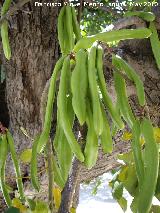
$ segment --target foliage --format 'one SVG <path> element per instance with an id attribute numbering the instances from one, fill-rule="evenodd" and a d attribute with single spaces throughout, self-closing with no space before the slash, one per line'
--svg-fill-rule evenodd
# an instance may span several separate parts
<path id="1" fill-rule="evenodd" d="M 91 35 L 95 34 L 99 32 L 106 31 L 108 26 L 109 25 L 121 18 L 125 15 L 125 12 L 133 10 L 134 11 L 150 11 L 152 7 L 157 5 L 157 1 L 151 0 L 153 1 L 141 0 L 135 0 L 137 1 L 127 0 L 112 1 L 110 0 L 97 0 L 97 7 L 86 5 L 84 6 L 83 11 L 81 22 L 81 25 L 82 35 L 86 36 L 87 35 Z M 100 3 L 104 5 L 100 5 L 100 4 Z"/>

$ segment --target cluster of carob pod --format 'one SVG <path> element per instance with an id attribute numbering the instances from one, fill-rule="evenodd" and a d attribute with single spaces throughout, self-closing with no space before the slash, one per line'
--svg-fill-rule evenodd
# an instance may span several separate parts
<path id="1" fill-rule="evenodd" d="M 103 50 L 98 41 L 109 42 L 131 39 L 141 39 L 153 36 L 151 30 L 147 28 L 137 29 L 114 30 L 109 32 L 99 33 L 93 36 L 82 38 L 80 32 L 74 8 L 67 5 L 61 9 L 58 19 L 58 38 L 61 49 L 62 57 L 57 61 L 51 77 L 43 129 L 42 133 L 35 138 L 32 149 L 31 170 L 31 178 L 33 186 L 36 190 L 40 189 L 38 178 L 37 165 L 37 154 L 42 153 L 45 149 L 48 140 L 50 140 L 50 134 L 54 101 L 57 95 L 57 126 L 53 144 L 56 156 L 53 156 L 53 160 L 54 180 L 62 190 L 68 177 L 72 162 L 74 156 L 86 165 L 87 169 L 93 167 L 97 160 L 99 146 L 101 143 L 104 153 L 111 153 L 113 149 L 112 136 L 108 114 L 117 129 L 124 129 L 124 120 L 131 129 L 133 134 L 132 148 L 133 150 L 137 175 L 139 183 L 139 189 L 137 205 L 137 212 L 148 212 L 151 205 L 158 174 L 159 160 L 159 155 L 157 145 L 154 139 L 152 124 L 148 118 L 137 120 L 130 106 L 127 95 L 126 83 L 123 76 L 126 75 L 135 85 L 140 106 L 145 107 L 145 96 L 143 84 L 137 73 L 120 57 L 113 54 L 112 59 L 115 90 L 117 97 L 117 104 L 115 105 L 108 93 L 103 71 Z M 86 140 L 82 142 L 78 142 L 73 131 L 74 120 L 78 120 L 80 126 L 86 125 L 87 131 Z M 1 188 L 7 200 L 9 199 L 3 184 L 4 168 L 6 155 L 0 162 L 1 176 Z M 6 141 L 5 137 L 12 137 L 7 129 L 7 133 L 1 136 L 2 140 L 1 147 L 5 148 L 4 143 L 10 145 L 9 141 L 14 141 L 9 139 Z M 145 156 L 142 155 L 142 149 L 140 143 L 141 135 L 145 140 Z M 17 182 L 21 196 L 22 199 L 24 195 L 22 191 L 21 182 Z M 17 177 L 20 176 L 16 161 L 14 161 Z M 60 81 L 58 91 L 57 90 L 57 80 L 60 76 Z M 7 56 L 9 54 L 5 48 L 5 44 L 3 41 L 3 47 Z M 14 150 L 10 148 L 14 160 L 15 158 Z M 149 182 L 151 187 L 147 187 Z M 146 14 L 143 13 L 143 19 Z M 3 30 L 1 25 L 1 34 Z"/>
<path id="2" fill-rule="evenodd" d="M 57 126 L 53 144 L 56 152 L 56 156 L 54 162 L 55 181 L 59 186 L 63 188 L 69 174 L 72 162 L 73 156 L 83 162 L 87 168 L 93 167 L 96 162 L 98 154 L 98 148 L 101 143 L 104 153 L 111 153 L 113 149 L 112 136 L 110 126 L 106 112 L 107 111 L 114 125 L 119 129 L 124 129 L 124 120 L 132 130 L 134 138 L 132 142 L 132 146 L 134 155 L 137 174 L 139 182 L 139 190 L 137 208 L 137 212 L 148 212 L 151 205 L 157 179 L 158 173 L 159 158 L 157 145 L 154 139 L 152 124 L 148 118 L 137 120 L 130 106 L 127 95 L 126 83 L 123 75 L 126 75 L 135 85 L 139 103 L 141 107 L 145 107 L 145 96 L 143 83 L 137 73 L 120 57 L 116 55 L 112 54 L 112 62 L 114 69 L 114 83 L 117 96 L 117 104 L 115 105 L 108 93 L 103 72 L 103 50 L 98 41 L 107 42 L 117 41 L 125 39 L 136 39 L 146 38 L 151 35 L 151 31 L 147 28 L 131 30 L 123 30 L 100 33 L 90 37 L 81 38 L 80 31 L 76 18 L 74 8 L 68 6 L 64 6 L 59 14 L 58 25 L 58 35 L 62 56 L 56 64 L 51 78 L 43 130 L 39 138 L 35 141 L 34 160 L 36 159 L 35 151 L 39 152 L 43 151 L 50 134 L 52 113 L 53 109 L 53 102 L 57 94 Z M 86 139 L 81 147 L 79 142 L 76 139 L 72 129 L 76 117 L 80 126 L 87 125 L 87 131 Z M 35 164 L 31 164 L 32 171 L 32 181 L 36 189 L 39 189 L 37 177 L 34 170 Z M 140 138 L 142 135 L 145 140 L 145 157 L 142 156 L 142 148 L 140 144 Z M 60 80 L 58 93 L 56 89 L 56 82 L 60 74 Z M 152 190 L 148 190 L 148 181 L 152 186 Z"/>

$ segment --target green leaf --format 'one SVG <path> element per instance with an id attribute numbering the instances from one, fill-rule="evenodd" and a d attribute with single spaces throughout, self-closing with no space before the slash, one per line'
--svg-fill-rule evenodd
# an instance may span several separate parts
<path id="1" fill-rule="evenodd" d="M 120 160 L 121 160 L 126 164 L 133 163 L 134 161 L 133 153 L 131 150 L 130 152 L 122 154 L 120 154 L 116 157 Z"/>
<path id="2" fill-rule="evenodd" d="M 131 211 L 134 213 L 138 212 L 137 211 L 137 206 L 138 196 L 135 196 L 137 197 L 133 197 L 135 198 L 133 199 L 131 204 L 130 207 Z"/>
<path id="3" fill-rule="evenodd" d="M 48 207 L 47 204 L 41 201 L 37 201 L 36 204 L 35 211 L 34 209 L 33 213 L 49 213 L 50 212 Z"/>
<path id="4" fill-rule="evenodd" d="M 20 213 L 20 210 L 14 207 L 11 207 L 4 212 L 6 213 Z"/>
<path id="5" fill-rule="evenodd" d="M 96 182 L 96 185 L 94 187 L 92 191 L 92 195 L 96 195 L 98 190 L 98 188 L 102 183 L 102 182 L 99 178 Z"/>
<path id="6" fill-rule="evenodd" d="M 124 212 L 127 210 L 127 200 L 123 197 L 121 197 L 118 201 L 118 203 Z"/>
<path id="7" fill-rule="evenodd" d="M 151 213 L 159 213 L 160 211 L 160 206 L 156 205 L 152 205 L 150 212 Z"/>
<path id="8" fill-rule="evenodd" d="M 31 199 L 27 199 L 28 207 L 29 205 L 30 210 L 33 210 L 31 211 L 35 210 L 36 204 L 36 202 L 35 201 Z"/>
<path id="9" fill-rule="evenodd" d="M 22 163 L 30 163 L 31 162 L 32 150 L 33 149 L 27 149 L 23 151 L 20 156 L 20 161 L 21 159 Z"/>
<path id="10" fill-rule="evenodd" d="M 117 181 L 114 183 L 113 191 L 112 189 L 112 195 L 114 198 L 114 199 L 118 200 L 117 201 L 121 199 L 123 194 L 123 184 Z"/>
<path id="11" fill-rule="evenodd" d="M 135 166 L 133 165 L 125 167 L 121 170 L 121 171 L 119 175 L 119 179 L 118 177 L 119 181 L 121 181 L 122 182 L 125 188 L 131 195 L 132 196 L 133 196 L 137 193 L 138 187 L 138 180 L 136 175 Z"/>
<path id="12" fill-rule="evenodd" d="M 160 128 L 156 127 L 154 129 L 154 136 L 157 143 L 160 143 Z"/>
<path id="13" fill-rule="evenodd" d="M 72 207 L 70 209 L 70 213 L 76 213 L 76 209 Z"/>
<path id="14" fill-rule="evenodd" d="M 132 133 L 127 131 L 123 133 L 122 137 L 121 137 L 123 141 L 128 141 L 132 139 Z"/>

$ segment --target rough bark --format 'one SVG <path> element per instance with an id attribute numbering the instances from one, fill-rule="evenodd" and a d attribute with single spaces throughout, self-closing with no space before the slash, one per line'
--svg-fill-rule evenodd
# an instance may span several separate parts
<path id="1" fill-rule="evenodd" d="M 10 40 L 12 52 L 12 57 L 10 61 L 6 61 L 3 56 L 2 62 L 5 67 L 6 73 L 6 97 L 10 118 L 9 127 L 14 137 L 18 152 L 20 152 L 24 149 L 31 147 L 32 141 L 21 133 L 20 127 L 24 128 L 32 138 L 41 130 L 40 109 L 40 101 L 43 90 L 47 80 L 50 78 L 54 65 L 59 55 L 59 49 L 57 39 L 57 27 L 56 29 L 58 9 L 57 7 L 53 8 L 45 7 L 35 7 L 33 3 L 29 3 L 11 19 L 10 27 Z"/>
<path id="2" fill-rule="evenodd" d="M 18 154 L 23 150 L 31 147 L 32 141 L 24 135 L 20 129 L 20 126 L 24 128 L 32 138 L 39 132 L 41 131 L 40 107 L 40 101 L 43 90 L 47 80 L 50 78 L 53 68 L 59 56 L 59 47 L 57 39 L 57 25 L 58 7 L 34 7 L 34 1 L 27 4 L 10 19 L 10 27 L 9 31 L 10 39 L 10 43 L 12 51 L 12 57 L 10 61 L 6 61 L 3 54 L 0 55 L 0 61 L 4 66 L 6 73 L 6 99 L 10 117 L 9 121 L 9 127 L 13 135 Z M 0 118 L 4 125 L 8 127 L 8 123 L 4 122 L 5 118 L 8 119 L 8 115 L 3 119 L 4 114 L 3 109 L 5 108 L 1 105 L 5 102 L 0 105 Z M 14 176 L 12 164 L 8 163 L 9 169 L 7 169 L 7 176 L 12 177 Z M 23 171 L 23 175 L 28 176 L 28 167 L 23 165 L 22 167 Z M 15 187 L 14 181 L 11 177 L 9 181 Z M 44 0 L 40 2 L 51 2 L 48 0 Z M 0 52 L 3 53 L 2 46 Z M 42 167 L 41 163 L 38 167 Z M 0 100 L 4 100 L 4 98 Z"/>

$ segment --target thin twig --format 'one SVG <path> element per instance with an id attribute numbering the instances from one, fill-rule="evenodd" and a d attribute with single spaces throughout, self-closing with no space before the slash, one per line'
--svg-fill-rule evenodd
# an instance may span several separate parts
<path id="1" fill-rule="evenodd" d="M 67 183 L 66 183 L 64 188 L 62 192 L 62 196 L 60 208 L 59 207 L 58 213 L 69 213 L 70 211 L 71 206 L 74 193 L 77 183 L 79 174 L 80 172 L 81 167 L 81 163 L 76 159 L 75 158 L 72 165 L 72 169 L 71 173 L 68 178 Z"/>
<path id="2" fill-rule="evenodd" d="M 133 17 L 129 17 L 123 18 L 114 23 L 113 22 L 114 28 L 112 29 L 116 30 L 120 30 L 119 29 L 125 28 L 132 25 L 136 25 L 137 28 L 144 27 L 146 27 L 146 22 L 141 19 L 141 18 L 134 16 Z"/>
<path id="3" fill-rule="evenodd" d="M 0 27 L 4 21 L 9 19 L 11 15 L 12 16 L 13 15 L 19 10 L 27 3 L 31 1 L 32 0 L 20 0 L 18 3 L 11 7 L 5 15 L 1 18 L 0 23 Z"/>

